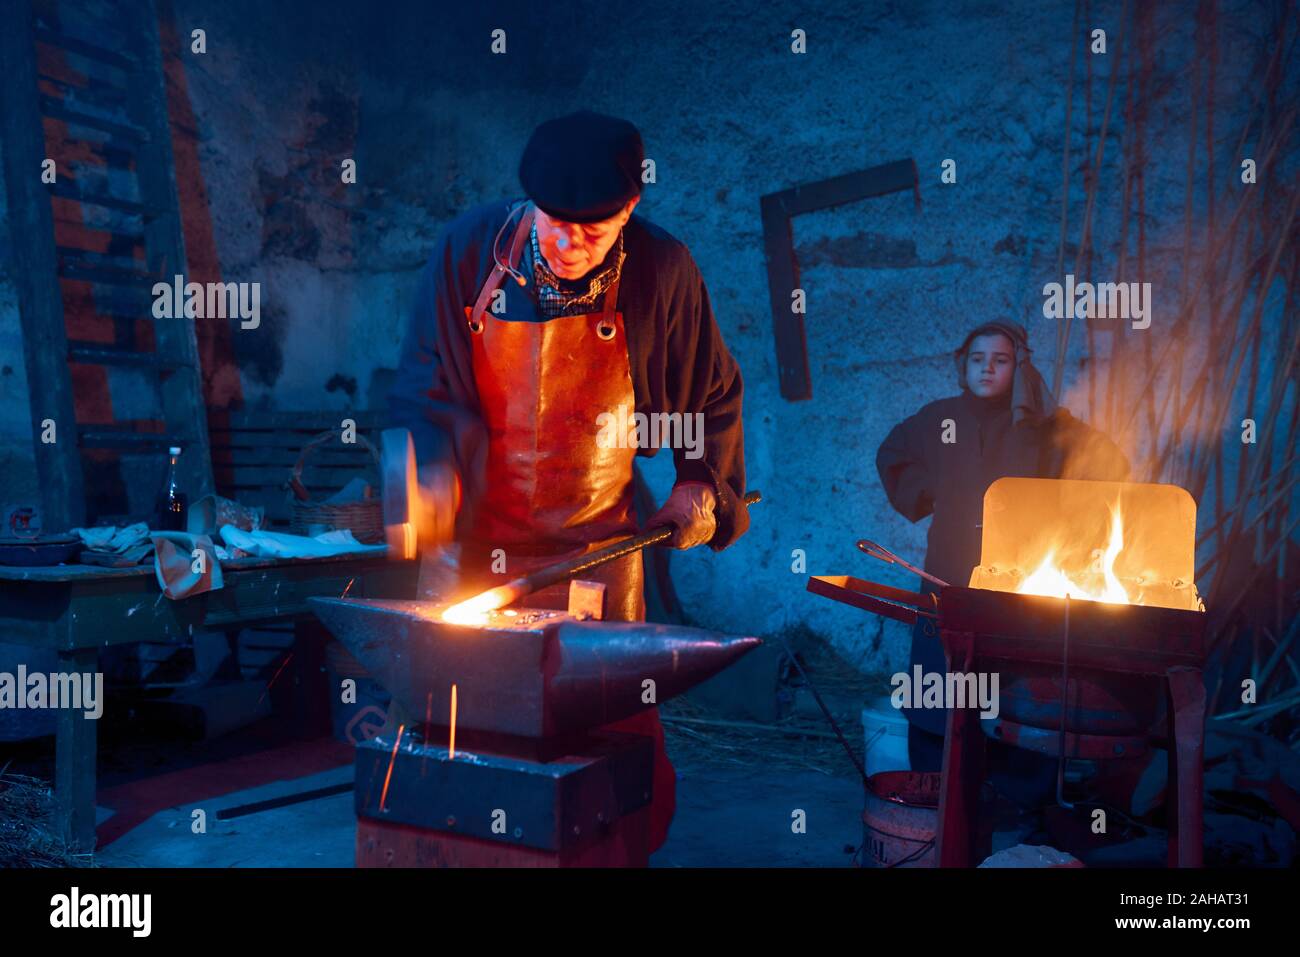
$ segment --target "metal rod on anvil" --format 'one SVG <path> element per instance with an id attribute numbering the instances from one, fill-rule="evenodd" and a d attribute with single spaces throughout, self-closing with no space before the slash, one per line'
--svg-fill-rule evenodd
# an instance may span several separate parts
<path id="1" fill-rule="evenodd" d="M 618 559 L 631 553 L 671 538 L 675 531 L 674 526 L 668 525 L 640 533 L 573 559 L 547 566 L 481 593 L 493 596 L 495 608 L 505 607 L 534 592 L 572 577 L 577 574 Z M 743 501 L 747 507 L 762 501 L 762 492 L 755 490 L 745 494 Z"/>

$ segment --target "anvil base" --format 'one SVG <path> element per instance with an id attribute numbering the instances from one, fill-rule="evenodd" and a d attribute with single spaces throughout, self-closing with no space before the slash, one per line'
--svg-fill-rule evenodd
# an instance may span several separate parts
<path id="1" fill-rule="evenodd" d="M 555 852 L 488 841 L 410 826 L 386 823 L 366 818 L 358 818 L 356 853 L 356 867 L 364 868 L 534 867 L 539 868 L 596 867 L 644 867 L 648 865 L 649 822 L 650 812 L 648 805 L 619 820 L 598 838 L 581 845 Z"/>
<path id="2" fill-rule="evenodd" d="M 391 733 L 359 744 L 356 751 L 357 867 L 562 866 L 645 866 L 648 856 L 648 830 L 654 756 L 653 740 L 644 736 L 595 732 L 571 753 L 547 762 L 498 753 L 458 751 L 452 759 L 446 747 L 420 742 L 418 735 L 407 732 L 395 750 Z"/>

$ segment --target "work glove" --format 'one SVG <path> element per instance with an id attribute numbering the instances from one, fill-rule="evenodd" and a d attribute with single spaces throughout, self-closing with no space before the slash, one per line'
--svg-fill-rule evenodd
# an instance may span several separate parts
<path id="1" fill-rule="evenodd" d="M 657 526 L 671 525 L 676 527 L 676 531 L 668 542 L 671 547 L 678 549 L 688 549 L 712 540 L 717 528 L 717 522 L 715 517 L 716 495 L 712 486 L 705 482 L 685 481 L 676 485 L 665 503 L 646 523 L 647 529 Z"/>

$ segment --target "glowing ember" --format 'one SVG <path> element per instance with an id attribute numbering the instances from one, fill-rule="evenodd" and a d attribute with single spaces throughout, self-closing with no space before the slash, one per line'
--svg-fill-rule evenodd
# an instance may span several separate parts
<path id="1" fill-rule="evenodd" d="M 1132 604 L 1128 593 L 1114 571 L 1115 560 L 1124 548 L 1123 524 L 1118 505 L 1113 510 L 1109 543 L 1100 559 L 1100 588 L 1095 584 L 1097 576 L 1096 570 L 1090 569 L 1073 576 L 1055 563 L 1055 550 L 1050 551 L 1036 570 L 1025 578 L 1018 589 L 1018 593 L 1062 598 L 1067 597 L 1118 604 Z M 1081 583 L 1080 579 L 1093 579 L 1093 588 Z"/>
<path id="2" fill-rule="evenodd" d="M 484 592 L 458 604 L 449 607 L 442 612 L 442 619 L 448 623 L 467 625 L 483 625 L 487 623 L 489 613 L 503 607 L 516 597 L 505 587 L 498 587 Z"/>

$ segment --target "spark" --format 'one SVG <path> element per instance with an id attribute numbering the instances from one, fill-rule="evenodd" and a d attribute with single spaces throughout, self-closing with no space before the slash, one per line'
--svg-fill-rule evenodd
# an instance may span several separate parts
<path id="1" fill-rule="evenodd" d="M 258 702 L 259 705 L 276 681 L 280 674 L 291 660 L 294 652 L 290 652 L 280 667 L 273 676 L 271 680 L 267 685 Z"/>
<path id="2" fill-rule="evenodd" d="M 457 709 L 457 686 L 453 683 L 451 687 L 450 722 L 449 753 L 449 761 L 455 758 L 455 740 Z"/>
<path id="3" fill-rule="evenodd" d="M 405 725 L 401 724 L 398 728 L 394 745 L 381 794 L 381 798 L 379 809 L 382 813 L 385 809 L 386 798 L 392 774 L 396 756 L 404 731 Z"/>
<path id="4" fill-rule="evenodd" d="M 346 598 L 348 593 L 353 585 L 355 581 L 355 576 L 348 583 L 340 597 L 341 598 Z"/>

